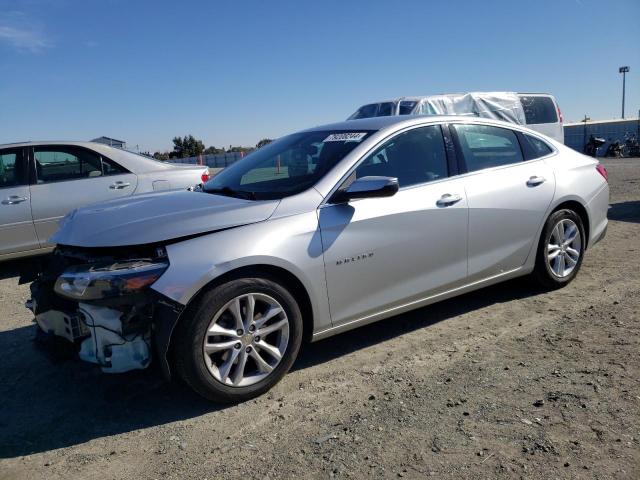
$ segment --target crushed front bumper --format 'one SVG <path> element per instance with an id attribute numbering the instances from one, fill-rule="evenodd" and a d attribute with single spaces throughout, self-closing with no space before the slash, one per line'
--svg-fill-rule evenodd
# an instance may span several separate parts
<path id="1" fill-rule="evenodd" d="M 55 281 L 64 270 L 78 260 L 58 252 L 48 261 L 43 263 L 40 272 L 31 285 L 31 299 L 25 304 L 34 314 L 34 320 L 40 331 L 40 338 L 53 340 L 50 344 L 59 346 L 61 339 L 77 352 L 80 359 L 100 365 L 103 372 L 116 373 L 148 368 L 154 356 L 165 376 L 170 377 L 170 370 L 167 356 L 171 335 L 184 306 L 148 288 L 132 295 L 89 301 L 75 301 L 59 296 L 54 289 Z"/>

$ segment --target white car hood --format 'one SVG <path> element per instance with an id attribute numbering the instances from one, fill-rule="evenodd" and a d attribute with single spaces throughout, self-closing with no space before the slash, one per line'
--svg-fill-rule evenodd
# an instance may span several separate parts
<path id="1" fill-rule="evenodd" d="M 170 191 L 139 195 L 90 205 L 73 211 L 61 220 L 59 230 L 51 237 L 50 242 L 57 244 L 82 247 L 112 247 L 155 243 L 263 221 L 271 216 L 278 204 L 279 200 L 253 201 L 199 192 L 183 191 Z"/>

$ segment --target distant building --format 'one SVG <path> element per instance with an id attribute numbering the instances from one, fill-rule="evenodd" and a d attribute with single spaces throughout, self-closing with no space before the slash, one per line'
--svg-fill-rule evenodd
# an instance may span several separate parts
<path id="1" fill-rule="evenodd" d="M 126 142 L 121 140 L 114 139 L 109 137 L 101 136 L 90 141 L 103 144 L 111 146 L 116 148 L 125 149 L 126 147 Z"/>
<path id="2" fill-rule="evenodd" d="M 621 141 L 619 142 L 624 143 L 626 137 L 635 137 L 640 140 L 640 118 L 630 118 L 626 119 L 619 119 L 594 121 L 567 123 L 564 124 L 564 129 L 565 145 L 581 152 L 591 136 L 604 138 L 606 142 L 599 150 L 600 154 L 604 154 L 610 142 Z"/>

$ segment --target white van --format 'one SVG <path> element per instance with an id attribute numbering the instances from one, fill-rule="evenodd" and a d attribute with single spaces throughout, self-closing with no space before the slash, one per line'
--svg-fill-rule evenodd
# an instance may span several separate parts
<path id="1" fill-rule="evenodd" d="M 354 114 L 350 116 L 348 120 L 363 118 L 398 115 L 452 115 L 475 116 L 492 118 L 527 126 L 564 144 L 563 118 L 556 100 L 552 95 L 545 93 L 485 92 L 471 92 L 469 93 L 433 95 L 416 97 L 403 97 L 393 100 L 372 103 L 361 106 Z"/>

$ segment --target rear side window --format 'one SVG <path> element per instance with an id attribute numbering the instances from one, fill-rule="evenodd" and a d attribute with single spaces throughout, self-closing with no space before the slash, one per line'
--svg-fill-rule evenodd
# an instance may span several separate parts
<path id="1" fill-rule="evenodd" d="M 7 150 L 0 150 L 0 188 L 22 185 L 26 184 L 26 175 L 25 162 L 23 162 L 22 149 L 9 149 Z"/>
<path id="2" fill-rule="evenodd" d="M 551 97 L 545 96 L 520 96 L 520 100 L 523 107 L 527 124 L 535 124 L 554 123 L 558 122 L 557 112 L 556 107 Z"/>
<path id="3" fill-rule="evenodd" d="M 128 173 L 126 169 L 111 160 L 105 158 L 94 151 L 72 146 L 55 146 L 34 147 L 34 151 L 37 179 L 37 183 L 48 183 L 121 174 Z"/>
<path id="4" fill-rule="evenodd" d="M 522 143 L 522 147 L 524 154 L 525 160 L 530 160 L 542 157 L 550 154 L 554 151 L 547 143 L 540 139 L 526 134 L 521 134 Z"/>
<path id="5" fill-rule="evenodd" d="M 102 176 L 102 166 L 100 156 L 94 152 L 74 147 L 65 147 L 53 146 L 51 147 L 34 147 L 34 154 L 38 183 L 46 183 Z"/>
<path id="6" fill-rule="evenodd" d="M 513 164 L 523 161 L 522 151 L 516 135 L 512 130 L 492 126 L 469 124 L 453 124 L 468 171 L 470 172 L 493 167 Z"/>

